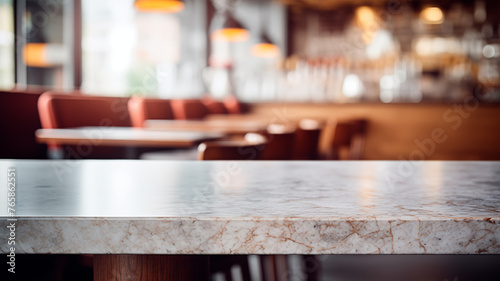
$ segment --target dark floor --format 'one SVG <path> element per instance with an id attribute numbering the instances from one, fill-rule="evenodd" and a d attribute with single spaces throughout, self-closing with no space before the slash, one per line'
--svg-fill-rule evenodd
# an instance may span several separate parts
<path id="1" fill-rule="evenodd" d="M 353 281 L 401 281 L 496 281 L 500 281 L 500 255 L 335 255 L 326 255 L 322 256 L 287 256 L 288 269 L 276 273 L 276 281 L 289 280 L 294 281 L 307 280 L 315 275 L 316 280 Z M 92 256 L 88 255 L 16 255 L 16 274 L 7 273 L 8 265 L 4 261 L 0 275 L 0 280 L 55 281 L 69 280 L 74 281 L 89 281 L 93 279 L 92 266 Z M 256 281 L 261 278 L 251 280 Z M 7 260 L 6 254 L 4 260 Z"/>

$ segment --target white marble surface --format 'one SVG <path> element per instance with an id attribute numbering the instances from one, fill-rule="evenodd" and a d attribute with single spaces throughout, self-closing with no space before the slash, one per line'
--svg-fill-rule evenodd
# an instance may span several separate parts
<path id="1" fill-rule="evenodd" d="M 169 254 L 342 254 L 347 253 L 374 254 L 404 254 L 409 253 L 455 254 L 500 253 L 500 162 L 393 162 L 389 161 L 345 162 L 281 162 L 111 161 L 15 161 L 1 160 L 0 168 L 0 182 L 7 182 L 6 173 L 8 167 L 15 167 L 17 171 L 16 216 L 17 253 L 146 253 Z M 0 237 L 7 237 L 6 183 L 0 186 Z M 0 243 L 1 252 L 7 252 L 7 243 Z"/>

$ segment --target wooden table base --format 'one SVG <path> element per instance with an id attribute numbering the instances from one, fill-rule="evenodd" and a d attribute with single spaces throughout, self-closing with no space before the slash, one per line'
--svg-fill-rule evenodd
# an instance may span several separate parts
<path id="1" fill-rule="evenodd" d="M 167 281 L 174 280 L 178 281 L 187 280 L 209 280 L 209 260 L 208 256 L 174 255 L 113 255 L 94 255 L 94 281 L 136 281 Z"/>

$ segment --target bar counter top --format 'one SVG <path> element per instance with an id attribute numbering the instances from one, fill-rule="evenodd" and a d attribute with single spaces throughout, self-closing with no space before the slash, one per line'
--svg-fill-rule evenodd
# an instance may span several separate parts
<path id="1" fill-rule="evenodd" d="M 268 161 L 209 161 L 61 160 L 0 160 L 0 236 L 8 238 L 8 219 L 16 219 L 16 253 L 154 254 L 500 254 L 500 162 L 392 161 Z M 7 205 L 7 171 L 10 167 L 16 170 L 15 217 L 9 217 Z M 10 246 L 1 242 L 1 253 L 7 253 Z"/>

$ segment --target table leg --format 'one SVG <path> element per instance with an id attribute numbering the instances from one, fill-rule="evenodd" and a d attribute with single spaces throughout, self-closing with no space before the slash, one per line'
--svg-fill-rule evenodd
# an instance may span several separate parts
<path id="1" fill-rule="evenodd" d="M 147 281 L 194 280 L 205 281 L 209 280 L 209 261 L 208 256 L 182 255 L 110 255 L 94 255 L 94 281 L 113 281 L 128 280 Z"/>

